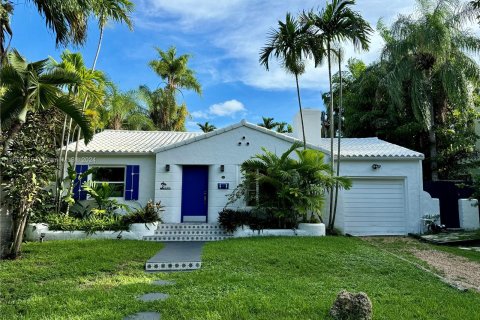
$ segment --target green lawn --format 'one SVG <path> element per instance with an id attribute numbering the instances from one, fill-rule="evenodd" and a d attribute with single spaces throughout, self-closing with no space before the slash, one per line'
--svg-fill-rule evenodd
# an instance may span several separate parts
<path id="1" fill-rule="evenodd" d="M 336 295 L 342 289 L 367 292 L 373 301 L 375 319 L 478 319 L 479 293 L 456 291 L 433 277 L 357 239 L 338 237 L 322 238 L 283 238 L 237 239 L 207 244 L 204 251 L 204 265 L 203 270 L 192 272 L 145 274 L 142 269 L 145 261 L 162 247 L 157 243 L 134 241 L 78 241 L 31 243 L 26 245 L 24 259 L 12 262 L 0 262 L 0 319 L 121 319 L 126 315 L 141 311 L 158 310 L 164 319 L 325 319 Z M 170 294 L 170 298 L 163 302 L 139 303 L 134 296 L 156 291 Z M 149 284 L 152 279 L 167 279 L 176 281 L 176 285 L 160 288 Z"/>

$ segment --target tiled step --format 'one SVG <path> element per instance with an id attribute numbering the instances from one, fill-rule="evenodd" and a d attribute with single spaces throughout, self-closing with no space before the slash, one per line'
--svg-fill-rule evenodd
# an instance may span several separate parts
<path id="1" fill-rule="evenodd" d="M 227 239 L 232 237 L 233 236 L 225 235 L 220 236 L 216 235 L 177 235 L 165 236 L 161 236 L 155 235 L 157 236 L 145 236 L 144 235 L 143 240 L 148 241 L 159 241 L 163 242 L 168 241 L 218 241 Z"/>
<path id="2" fill-rule="evenodd" d="M 148 261 L 145 267 L 146 271 L 179 271 L 196 270 L 201 268 L 201 261 L 188 261 L 178 262 L 180 261 L 174 262 L 160 262 Z"/>
<path id="3" fill-rule="evenodd" d="M 145 236 L 143 240 L 150 241 L 216 241 L 225 239 L 231 237 L 231 235 L 227 233 L 217 224 L 207 224 L 160 224 L 152 236 Z"/>

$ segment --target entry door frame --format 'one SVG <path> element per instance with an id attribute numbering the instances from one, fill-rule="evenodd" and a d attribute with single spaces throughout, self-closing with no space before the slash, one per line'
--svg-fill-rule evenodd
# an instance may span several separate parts
<path id="1" fill-rule="evenodd" d="M 209 175 L 209 165 L 183 165 L 182 170 L 181 217 L 181 223 L 192 223 L 196 222 L 201 223 L 208 223 L 208 197 Z"/>

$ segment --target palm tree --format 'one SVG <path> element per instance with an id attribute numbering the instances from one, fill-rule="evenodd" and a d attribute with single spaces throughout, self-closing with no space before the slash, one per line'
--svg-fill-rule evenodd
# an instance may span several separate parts
<path id="1" fill-rule="evenodd" d="M 465 24 L 478 14 L 479 10 L 457 0 L 423 0 L 418 2 L 418 15 L 400 16 L 390 29 L 382 32 L 386 41 L 382 57 L 393 64 L 393 68 L 386 77 L 385 81 L 389 90 L 389 94 L 397 108 L 402 109 L 407 105 L 411 106 L 415 118 L 422 123 L 428 135 L 429 142 L 431 179 L 434 181 L 438 179 L 436 123 L 444 124 L 446 113 L 451 111 L 452 104 L 458 108 L 466 110 L 470 107 L 471 95 L 470 88 L 478 83 L 480 76 L 480 68 L 472 56 L 480 53 L 480 43 L 477 37 L 465 30 Z"/>
<path id="2" fill-rule="evenodd" d="M 65 46 L 71 43 L 76 45 L 80 45 L 84 43 L 86 39 L 87 25 L 88 19 L 92 10 L 91 1 L 63 0 L 29 0 L 26 2 L 34 4 L 38 12 L 45 20 L 47 28 L 54 32 L 57 45 Z M 14 6 L 18 4 L 7 0 L 0 1 L 0 23 L 2 28 L 0 38 L 0 56 L 4 56 L 7 50 L 5 31 L 11 39 L 14 33 L 10 26 L 10 17 L 14 11 Z"/>
<path id="3" fill-rule="evenodd" d="M 205 122 L 204 124 L 198 123 L 197 124 L 202 131 L 202 132 L 206 133 L 211 132 L 217 129 L 216 126 L 209 124 L 209 122 Z"/>
<path id="4" fill-rule="evenodd" d="M 202 93 L 201 85 L 196 78 L 194 72 L 188 67 L 188 63 L 191 56 L 187 54 L 182 55 L 177 57 L 177 51 L 175 47 L 170 47 L 166 52 L 159 48 L 155 48 L 160 58 L 158 59 L 150 61 L 149 65 L 152 69 L 159 76 L 166 82 L 166 88 L 175 93 L 175 91 L 183 89 L 192 90 L 198 94 Z"/>
<path id="5" fill-rule="evenodd" d="M 74 73 L 58 70 L 46 71 L 48 63 L 48 59 L 28 63 L 15 49 L 7 55 L 8 64 L 4 65 L 0 71 L 0 80 L 2 84 L 6 89 L 0 99 L 1 107 L 1 117 L 2 125 L 6 124 L 10 127 L 3 145 L 3 154 L 7 154 L 9 144 L 22 127 L 25 122 L 27 113 L 50 108 L 56 108 L 72 118 L 75 123 L 84 130 L 84 136 L 87 143 L 91 140 L 93 134 L 88 122 L 79 108 L 75 100 L 62 92 L 61 88 L 68 85 L 72 85 L 80 83 L 80 79 Z"/>
<path id="6" fill-rule="evenodd" d="M 286 123 L 287 122 L 278 122 L 276 126 L 276 131 L 279 133 L 289 133 L 293 132 L 292 127 L 291 125 Z"/>
<path id="7" fill-rule="evenodd" d="M 367 21 L 362 18 L 360 14 L 352 10 L 351 6 L 355 5 L 355 0 L 332 0 L 332 2 L 327 4 L 318 14 L 312 10 L 302 14 L 301 19 L 312 39 L 309 43 L 312 47 L 310 48 L 315 60 L 317 66 L 323 61 L 323 57 L 326 52 L 328 64 L 330 100 L 328 120 L 330 124 L 330 148 L 331 156 L 330 163 L 332 172 L 334 172 L 334 139 L 335 133 L 333 105 L 332 82 L 332 59 L 333 47 L 347 41 L 352 42 L 356 49 L 368 50 L 370 41 L 369 38 L 373 30 Z M 333 191 L 330 194 L 330 205 L 329 230 L 333 229 L 335 221 L 333 215 Z M 340 159 L 339 154 L 337 160 Z"/>
<path id="8" fill-rule="evenodd" d="M 119 130 L 123 129 L 146 130 L 150 130 L 154 127 L 153 123 L 143 108 L 138 102 L 138 92 L 134 91 L 123 92 L 119 91 L 116 87 L 112 86 L 108 96 L 105 108 L 107 110 L 108 118 L 108 123 L 107 127 L 110 129 Z"/>
<path id="9" fill-rule="evenodd" d="M 170 131 L 185 131 L 185 124 L 188 113 L 185 103 L 179 106 L 176 103 L 174 95 L 172 91 L 168 89 L 160 88 L 153 90 L 144 85 L 139 87 L 140 98 L 145 102 L 149 116 L 157 130 Z"/>
<path id="10" fill-rule="evenodd" d="M 262 123 L 258 123 L 258 126 L 263 127 L 270 130 L 274 129 L 278 124 L 278 123 L 274 121 L 274 118 L 266 117 L 262 117 Z"/>
<path id="11" fill-rule="evenodd" d="M 302 28 L 297 20 L 288 13 L 287 12 L 285 22 L 279 21 L 278 20 L 279 30 L 272 29 L 269 36 L 269 40 L 265 47 L 260 51 L 260 64 L 265 66 L 266 70 L 269 70 L 269 61 L 272 54 L 275 58 L 279 59 L 282 66 L 288 72 L 294 75 L 296 83 L 298 101 L 301 119 L 303 138 L 303 145 L 306 150 L 306 140 L 304 126 L 301 100 L 299 84 L 299 76 L 305 72 L 305 66 L 303 59 L 308 53 L 308 38 L 306 35 L 304 28 Z"/>
<path id="12" fill-rule="evenodd" d="M 108 21 L 114 21 L 120 23 L 125 23 L 130 30 L 133 30 L 133 24 L 130 15 L 134 9 L 134 5 L 131 1 L 127 0 L 96 0 L 92 2 L 93 12 L 94 15 L 97 19 L 100 32 L 95 56 L 92 69 L 95 69 L 99 54 L 101 49 L 101 45 L 103 40 L 104 32 L 105 27 Z"/>
<path id="13" fill-rule="evenodd" d="M 10 18 L 13 13 L 14 8 L 12 2 L 2 0 L 0 3 L 0 61 L 0 65 L 4 58 L 10 44 L 11 39 L 13 35 L 13 32 L 11 28 L 10 22 Z M 9 38 L 9 42 L 7 46 L 5 46 L 7 37 Z"/>
<path id="14" fill-rule="evenodd" d="M 107 81 L 106 77 L 103 72 L 96 70 L 89 69 L 86 67 L 81 53 L 73 53 L 66 49 L 61 55 L 61 61 L 58 62 L 51 58 L 49 64 L 49 69 L 73 73 L 80 79 L 79 83 L 71 84 L 66 86 L 69 95 L 72 99 L 76 100 L 78 104 L 85 100 L 91 102 L 86 107 L 102 105 L 105 97 L 105 85 Z M 60 175 L 57 180 L 56 197 L 56 208 L 58 212 L 60 209 L 60 195 L 61 191 L 59 187 L 63 181 L 67 166 L 67 147 L 70 142 L 72 124 L 72 119 L 65 115 L 62 132 L 59 157 L 58 160 L 59 167 L 63 160 L 63 165 L 59 173 Z"/>
<path id="15" fill-rule="evenodd" d="M 92 10 L 94 15 L 97 19 L 100 32 L 97 48 L 92 66 L 92 70 L 95 70 L 97 61 L 99 56 L 103 39 L 104 29 L 108 21 L 111 20 L 121 23 L 125 23 L 131 31 L 133 27 L 133 25 L 129 15 L 132 13 L 134 7 L 133 3 L 128 0 L 96 0 L 92 2 Z M 77 141 L 74 154 L 74 167 L 77 162 L 79 142 L 81 132 L 79 129 L 77 136 Z M 85 111 L 88 99 L 85 97 L 83 108 Z"/>

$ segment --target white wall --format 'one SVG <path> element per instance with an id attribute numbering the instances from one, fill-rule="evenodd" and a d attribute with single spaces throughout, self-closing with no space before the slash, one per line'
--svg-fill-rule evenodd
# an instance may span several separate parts
<path id="1" fill-rule="evenodd" d="M 303 109 L 302 111 L 305 133 L 307 143 L 315 145 L 320 145 L 322 124 L 321 121 L 321 109 Z M 298 140 L 303 140 L 303 136 L 302 125 L 301 121 L 300 112 L 297 112 L 294 117 L 293 122 L 293 134 Z"/>
<path id="2" fill-rule="evenodd" d="M 148 200 L 152 199 L 153 200 L 155 196 L 154 190 L 155 190 L 155 154 L 143 155 L 133 155 L 109 154 L 108 155 L 102 154 L 79 153 L 78 162 L 79 165 L 89 165 L 89 167 L 98 166 L 115 166 L 138 165 L 140 166 L 139 188 L 139 197 L 138 201 L 127 201 L 120 199 L 119 202 L 127 204 L 134 208 L 145 206 Z M 82 203 L 87 203 L 90 201 L 82 201 Z"/>
<path id="3" fill-rule="evenodd" d="M 280 154 L 287 150 L 291 145 L 291 143 L 247 127 L 240 127 L 233 130 L 185 145 L 157 153 L 156 160 L 155 195 L 155 201 L 161 201 L 166 207 L 164 221 L 178 224 L 181 220 L 182 172 L 182 165 L 209 165 L 208 222 L 213 223 L 217 222 L 218 212 L 222 210 L 227 202 L 227 195 L 233 191 L 239 182 L 240 177 L 239 170 L 239 165 L 256 154 L 263 153 L 261 148 L 265 147 L 270 151 Z M 229 190 L 217 190 L 217 183 L 229 183 Z M 162 182 L 165 182 L 170 190 L 160 190 Z M 220 173 L 220 165 L 225 165 L 225 171 Z M 169 163 L 170 171 L 166 172 L 165 167 Z M 238 145 L 239 141 L 243 144 Z"/>
<path id="4" fill-rule="evenodd" d="M 460 228 L 467 230 L 473 230 L 480 229 L 479 205 L 477 199 L 458 199 L 459 210 L 459 214 Z"/>

